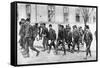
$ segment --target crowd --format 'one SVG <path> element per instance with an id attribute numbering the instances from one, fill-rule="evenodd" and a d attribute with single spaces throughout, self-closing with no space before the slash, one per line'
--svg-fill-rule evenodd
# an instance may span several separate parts
<path id="1" fill-rule="evenodd" d="M 41 51 L 37 49 L 36 48 L 35 46 L 34 48 L 34 41 L 37 40 L 37 41 L 43 39 L 42 46 L 43 44 L 43 49 L 42 51 L 47 51 L 48 49 L 48 54 L 49 54 L 53 46 L 56 55 L 58 54 L 59 48 L 60 46 L 61 48 L 61 50 L 65 53 L 62 55 L 66 55 L 66 45 L 68 48 L 67 50 L 72 53 L 76 52 L 75 51 L 75 47 L 77 47 L 77 52 L 80 52 L 80 45 L 86 46 L 86 60 L 89 54 L 89 56 L 93 56 L 91 54 L 91 50 L 90 49 L 93 38 L 93 36 L 91 35 L 93 35 L 90 30 L 89 25 L 85 25 L 84 29 L 83 30 L 81 26 L 79 27 L 76 26 L 78 25 L 75 25 L 71 27 L 70 26 L 68 23 L 65 28 L 63 25 L 59 24 L 58 25 L 58 33 L 56 33 L 56 31 L 52 28 L 52 24 L 49 24 L 49 29 L 47 28 L 45 23 L 40 23 L 40 25 L 37 23 L 36 23 L 33 25 L 31 25 L 29 19 L 26 19 L 26 20 L 22 18 L 20 22 L 19 21 L 20 28 L 21 26 L 19 33 L 20 38 L 19 42 L 22 50 L 23 49 L 24 50 L 24 54 L 22 55 L 27 55 L 25 56 L 29 57 L 29 48 L 37 53 L 36 56 L 39 56 L 39 54 Z M 39 36 L 39 38 L 36 37 Z"/>

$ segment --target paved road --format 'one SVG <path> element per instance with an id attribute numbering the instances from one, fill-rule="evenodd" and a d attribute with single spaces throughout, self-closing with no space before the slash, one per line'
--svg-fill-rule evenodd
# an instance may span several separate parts
<path id="1" fill-rule="evenodd" d="M 63 51 L 59 51 L 58 54 L 59 55 L 55 55 L 53 48 L 50 53 L 50 54 L 47 53 L 48 51 L 43 52 L 43 50 L 42 52 L 43 48 L 38 48 L 40 47 L 36 48 L 41 51 L 38 57 L 36 57 L 36 52 L 35 52 L 31 50 L 30 51 L 30 57 L 28 58 L 24 58 L 21 52 L 20 47 L 18 47 L 18 64 L 31 64 L 40 63 L 44 63 L 57 62 L 63 62 L 76 61 L 86 61 L 86 59 L 84 59 L 86 53 L 84 52 L 85 48 L 83 47 L 81 48 L 81 52 L 78 53 L 78 52 L 71 53 L 67 51 L 65 52 L 67 52 L 66 55 L 63 55 Z M 96 58 L 96 50 L 92 50 L 92 57 L 88 57 L 87 61 L 88 60 L 95 60 Z"/>

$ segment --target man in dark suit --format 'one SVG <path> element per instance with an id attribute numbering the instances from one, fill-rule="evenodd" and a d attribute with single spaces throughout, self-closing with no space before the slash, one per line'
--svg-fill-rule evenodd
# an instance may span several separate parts
<path id="1" fill-rule="evenodd" d="M 84 31 L 81 26 L 77 29 L 79 29 L 79 36 L 80 36 L 79 40 L 79 44 L 84 45 L 83 40 Z"/>
<path id="2" fill-rule="evenodd" d="M 44 23 L 43 22 L 42 31 L 43 43 L 42 42 L 44 50 L 43 51 L 47 50 L 48 48 L 48 29 L 46 28 L 46 24 Z"/>
<path id="3" fill-rule="evenodd" d="M 28 56 L 26 57 L 29 57 L 29 46 L 31 50 L 32 48 L 32 50 L 37 52 L 36 56 L 38 56 L 40 51 L 38 50 L 33 46 L 35 38 L 37 34 L 37 30 L 35 29 L 37 29 L 37 25 L 32 26 L 32 24 L 31 26 L 28 20 L 27 22 L 27 26 L 25 39 L 26 41 L 26 53 Z"/>
<path id="4" fill-rule="evenodd" d="M 56 34 L 54 29 L 53 29 L 51 24 L 49 25 L 48 38 L 48 43 L 49 49 L 48 53 L 50 53 L 51 49 L 52 45 L 53 46 L 55 50 L 56 46 L 55 46 Z"/>
<path id="5" fill-rule="evenodd" d="M 64 55 L 66 55 L 66 51 L 64 43 L 64 38 L 65 40 L 64 35 L 64 26 L 63 25 L 59 25 L 58 28 L 58 36 L 56 48 L 56 54 L 58 54 L 58 46 L 60 46 L 61 45 L 64 51 Z"/>
<path id="6" fill-rule="evenodd" d="M 65 35 L 64 33 L 65 37 L 65 42 L 66 42 L 68 46 L 68 50 L 70 51 L 70 46 L 72 46 L 71 42 L 72 44 L 72 36 L 71 27 L 68 25 L 66 25 L 66 28 L 64 29 Z"/>
<path id="7" fill-rule="evenodd" d="M 20 27 L 21 27 L 19 32 L 20 38 L 19 42 L 21 47 L 21 49 L 25 49 L 25 39 L 24 39 L 26 31 L 25 28 L 26 30 L 26 22 L 25 24 L 26 20 L 22 18 L 20 22 L 19 23 Z"/>
<path id="8" fill-rule="evenodd" d="M 91 50 L 90 49 L 93 38 L 93 37 L 88 25 L 85 25 L 85 29 L 84 36 L 84 41 L 86 45 L 86 58 L 85 58 L 86 60 L 89 53 L 91 57 Z"/>
<path id="9" fill-rule="evenodd" d="M 72 33 L 73 37 L 73 48 L 72 46 L 73 53 L 75 49 L 75 45 L 77 45 L 78 51 L 79 53 L 79 38 L 80 38 L 79 34 L 79 30 L 78 30 L 76 25 L 74 25 L 73 28 L 73 35 Z"/>

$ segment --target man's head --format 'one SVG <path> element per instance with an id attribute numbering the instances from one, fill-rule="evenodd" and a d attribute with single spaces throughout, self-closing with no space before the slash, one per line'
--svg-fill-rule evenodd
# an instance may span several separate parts
<path id="1" fill-rule="evenodd" d="M 19 25 L 21 25 L 25 23 L 25 19 L 23 17 L 19 23 Z"/>
<path id="2" fill-rule="evenodd" d="M 64 27 L 62 24 L 61 26 L 62 30 Z"/>
<path id="3" fill-rule="evenodd" d="M 82 30 L 82 27 L 80 25 L 79 30 Z"/>
<path id="4" fill-rule="evenodd" d="M 51 23 L 49 26 L 50 30 L 52 27 Z"/>
<path id="5" fill-rule="evenodd" d="M 77 29 L 77 26 L 75 25 L 74 24 L 73 29 Z"/>
<path id="6" fill-rule="evenodd" d="M 68 28 L 68 25 L 66 25 L 66 28 Z"/>
<path id="7" fill-rule="evenodd" d="M 89 25 L 85 25 L 85 29 L 89 29 Z"/>
<path id="8" fill-rule="evenodd" d="M 27 17 L 26 22 L 26 24 L 30 24 L 30 21 Z"/>
<path id="9" fill-rule="evenodd" d="M 47 26 L 45 25 L 47 24 L 43 23 L 43 27 Z"/>
<path id="10" fill-rule="evenodd" d="M 38 23 L 35 23 L 35 26 L 38 27 Z"/>

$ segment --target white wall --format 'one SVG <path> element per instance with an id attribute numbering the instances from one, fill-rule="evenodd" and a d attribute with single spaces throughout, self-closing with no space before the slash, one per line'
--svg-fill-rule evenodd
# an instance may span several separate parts
<path id="1" fill-rule="evenodd" d="M 20 19 L 22 18 L 26 19 L 27 18 L 26 13 L 26 4 L 17 4 L 18 8 L 18 21 L 22 20 Z"/>
<path id="2" fill-rule="evenodd" d="M 37 5 L 37 22 L 47 22 L 48 20 L 48 16 L 47 5 Z"/>
<path id="3" fill-rule="evenodd" d="M 63 18 L 64 20 L 63 11 L 63 6 L 55 6 L 55 22 L 58 23 L 63 23 L 64 22 Z"/>
<path id="4" fill-rule="evenodd" d="M 36 12 L 35 8 L 36 8 L 35 4 L 31 4 L 31 19 L 30 17 L 31 24 L 34 24 L 36 21 Z"/>

